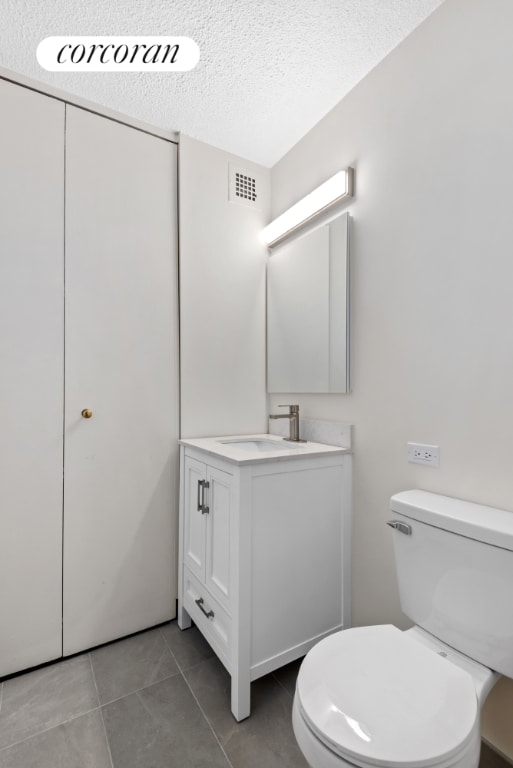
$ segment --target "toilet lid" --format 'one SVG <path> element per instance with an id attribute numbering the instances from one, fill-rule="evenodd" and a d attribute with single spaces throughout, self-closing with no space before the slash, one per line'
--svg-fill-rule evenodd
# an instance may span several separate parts
<path id="1" fill-rule="evenodd" d="M 297 679 L 297 696 L 303 717 L 319 739 L 340 756 L 354 762 L 380 766 L 397 766 L 403 764 L 418 767 L 437 764 L 457 754 L 472 739 L 479 713 L 474 683 L 470 675 L 430 649 L 423 646 L 393 626 L 384 625 L 346 630 L 327 637 L 310 651 L 303 662 Z"/>

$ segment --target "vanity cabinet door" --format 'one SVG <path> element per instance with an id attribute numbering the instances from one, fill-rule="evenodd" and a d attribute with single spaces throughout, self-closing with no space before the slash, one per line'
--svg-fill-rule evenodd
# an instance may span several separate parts
<path id="1" fill-rule="evenodd" d="M 184 497 L 185 501 L 184 532 L 184 562 L 194 576 L 203 583 L 205 582 L 205 564 L 206 534 L 205 513 L 202 509 L 202 502 L 204 498 L 204 485 L 206 478 L 206 465 L 190 457 L 185 457 L 185 492 Z"/>
<path id="2" fill-rule="evenodd" d="M 233 510 L 235 506 L 233 475 L 186 456 L 184 465 L 185 471 L 184 516 L 184 563 L 190 571 L 225 608 L 229 608 L 231 594 L 230 583 L 230 541 Z"/>
<path id="3" fill-rule="evenodd" d="M 207 466 L 207 479 L 208 483 L 207 494 L 209 506 L 209 512 L 206 516 L 206 528 L 205 585 L 214 597 L 228 609 L 231 595 L 230 584 L 230 543 L 232 519 L 234 506 L 233 492 L 234 493 L 233 475 Z"/>

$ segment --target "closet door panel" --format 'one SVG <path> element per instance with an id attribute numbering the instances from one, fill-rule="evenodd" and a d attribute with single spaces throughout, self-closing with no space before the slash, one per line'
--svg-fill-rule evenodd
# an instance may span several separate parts
<path id="1" fill-rule="evenodd" d="M 66 344 L 64 580 L 64 654 L 69 654 L 174 618 L 176 596 L 176 514 L 178 471 L 178 359 L 176 145 L 83 110 L 68 106 L 66 125 Z M 92 410 L 91 418 L 81 416 L 83 408 Z"/>
<path id="2" fill-rule="evenodd" d="M 0 79 L 0 483 L 0 676 L 61 656 L 62 501 L 63 353 L 63 257 L 64 105 L 56 100 Z"/>

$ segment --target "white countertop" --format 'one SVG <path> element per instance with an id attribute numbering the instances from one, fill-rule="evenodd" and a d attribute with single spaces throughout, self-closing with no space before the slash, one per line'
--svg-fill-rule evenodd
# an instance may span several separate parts
<path id="1" fill-rule="evenodd" d="M 279 436 L 268 434 L 259 434 L 255 435 L 238 435 L 183 439 L 178 440 L 180 444 L 193 447 L 238 464 L 245 464 L 285 460 L 331 454 L 335 455 L 352 453 L 349 449 L 310 441 L 296 443 L 287 441 Z M 252 443 L 256 441 L 263 441 L 268 450 L 262 451 L 255 447 L 242 447 L 235 443 Z M 276 443 L 275 449 L 269 444 Z"/>

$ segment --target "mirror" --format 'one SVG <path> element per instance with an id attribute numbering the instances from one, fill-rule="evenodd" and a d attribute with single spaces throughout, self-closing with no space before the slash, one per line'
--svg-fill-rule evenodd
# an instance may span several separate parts
<path id="1" fill-rule="evenodd" d="M 348 239 L 349 215 L 345 213 L 325 224 L 274 249 L 268 261 L 267 276 L 267 365 L 268 393 L 344 393 L 349 391 L 349 367 L 348 363 L 349 341 L 348 303 L 349 269 Z"/>

